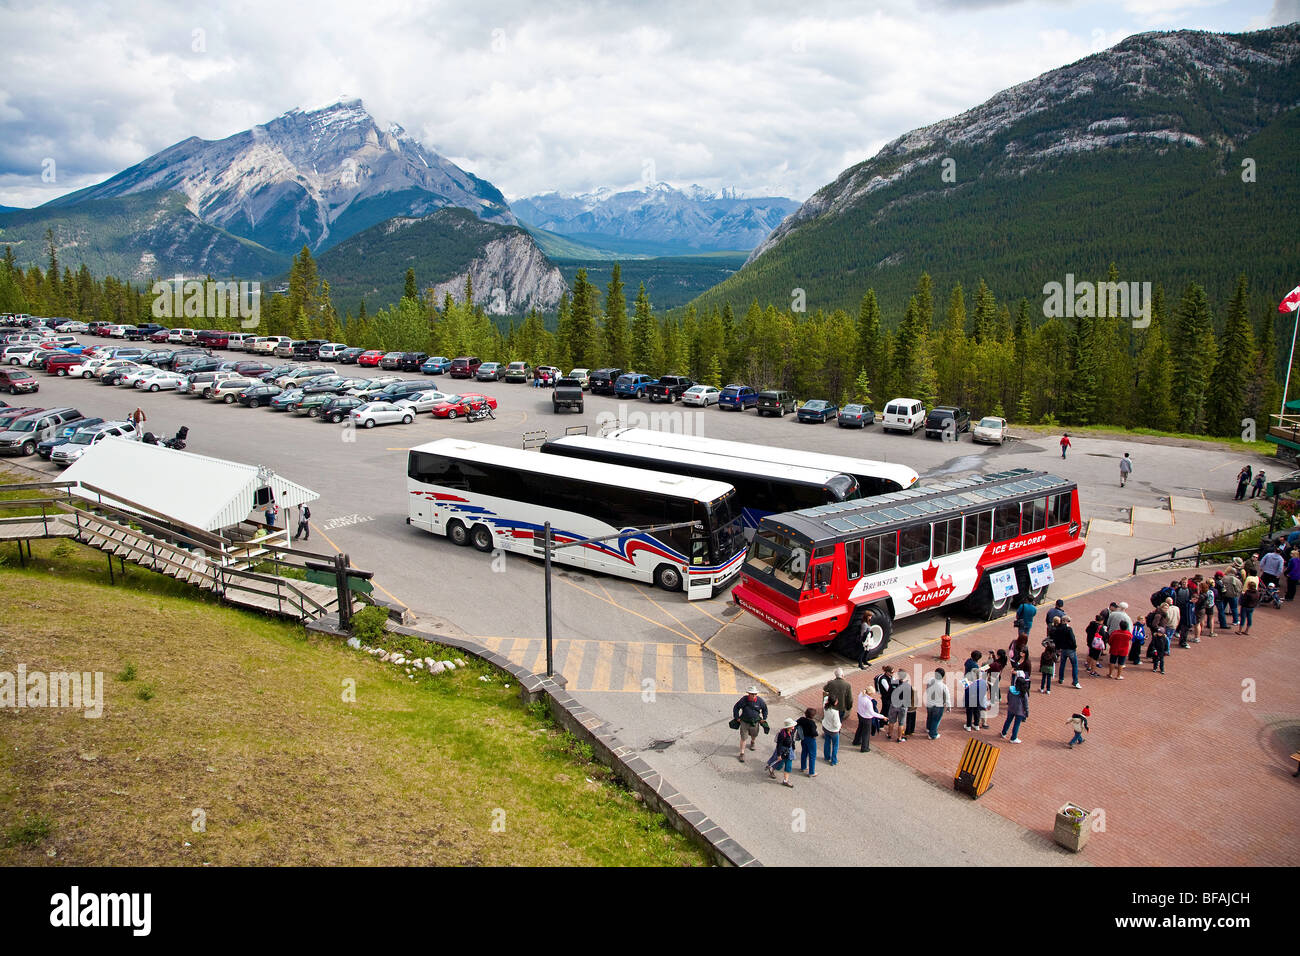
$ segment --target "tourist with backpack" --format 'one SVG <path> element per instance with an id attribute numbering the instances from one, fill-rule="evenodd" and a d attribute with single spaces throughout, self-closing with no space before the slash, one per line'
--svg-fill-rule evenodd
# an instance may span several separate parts
<path id="1" fill-rule="evenodd" d="M 1231 611 L 1232 623 L 1235 627 L 1239 622 L 1239 600 L 1242 586 L 1241 579 L 1236 572 L 1235 567 L 1230 569 L 1219 578 L 1219 599 L 1218 603 L 1220 628 L 1226 630 L 1228 626 L 1226 618 L 1229 610 Z"/>
<path id="2" fill-rule="evenodd" d="M 1105 633 L 1105 624 L 1106 612 L 1100 612 L 1089 624 L 1085 632 L 1088 645 L 1088 651 L 1087 672 L 1089 676 L 1099 676 L 1099 667 L 1102 651 L 1106 646 Z"/>
<path id="3" fill-rule="evenodd" d="M 1265 472 L 1261 470 L 1255 475 L 1250 496 L 1253 499 L 1257 497 L 1264 496 L 1266 479 Z"/>
<path id="4" fill-rule="evenodd" d="M 1157 671 L 1163 675 L 1165 671 L 1165 661 L 1167 657 L 1170 643 L 1169 638 L 1170 629 L 1162 627 L 1152 633 L 1149 654 L 1152 664 L 1153 673 Z"/>
<path id="5" fill-rule="evenodd" d="M 1011 731 L 1010 743 L 1021 744 L 1018 733 L 1022 723 L 1028 719 L 1028 710 L 1027 695 L 1029 687 L 1028 677 L 1022 672 L 1015 672 L 1008 690 L 1007 709 L 1007 715 L 999 737 L 1006 739 L 1009 727 Z"/>
<path id="6" fill-rule="evenodd" d="M 1128 658 L 1128 662 L 1133 665 L 1137 665 L 1141 663 L 1142 655 L 1142 650 L 1148 638 L 1148 632 L 1144 623 L 1139 621 L 1133 625 L 1131 646 Z"/>
<path id="7" fill-rule="evenodd" d="M 754 750 L 760 729 L 767 731 L 768 705 L 759 695 L 757 686 L 751 685 L 744 696 L 733 705 L 733 717 L 729 725 L 731 729 L 739 731 L 740 741 L 739 761 L 744 763 L 747 740 L 750 751 Z"/>
<path id="8" fill-rule="evenodd" d="M 1067 662 L 1071 665 L 1071 684 L 1074 689 L 1081 689 L 1078 680 L 1077 638 L 1071 627 L 1071 618 L 1067 615 L 1062 618 L 1052 636 L 1052 640 L 1054 644 L 1058 655 L 1059 669 L 1057 680 L 1060 685 L 1065 685 L 1065 670 Z"/>
<path id="9" fill-rule="evenodd" d="M 1247 464 L 1239 473 L 1237 477 L 1237 486 L 1234 500 L 1244 500 L 1252 478 L 1252 468 Z"/>
<path id="10" fill-rule="evenodd" d="M 1253 620 L 1253 612 L 1260 602 L 1260 593 L 1257 583 L 1252 579 L 1248 581 L 1241 599 L 1241 615 L 1242 627 L 1233 633 L 1243 635 L 1249 635 Z"/>
<path id="11" fill-rule="evenodd" d="M 1043 651 L 1040 657 L 1040 693 L 1050 694 L 1051 683 L 1058 657 L 1058 653 L 1054 641 L 1050 638 L 1043 641 Z"/>
<path id="12" fill-rule="evenodd" d="M 963 679 L 964 690 L 963 699 L 966 712 L 966 721 L 964 729 L 969 732 L 980 729 L 983 711 L 989 704 L 988 683 L 984 676 L 982 671 L 978 669 L 968 672 Z"/>
<path id="13" fill-rule="evenodd" d="M 817 742 L 818 733 L 817 722 L 814 717 L 815 713 L 814 708 L 806 708 L 804 715 L 796 721 L 796 729 L 795 738 L 800 746 L 800 772 L 807 771 L 807 775 L 811 778 L 816 776 Z"/>
<path id="14" fill-rule="evenodd" d="M 777 768 L 783 771 L 783 786 L 793 787 L 790 777 L 795 738 L 796 721 L 792 718 L 786 718 L 783 727 L 776 735 L 774 752 L 766 763 L 766 769 L 769 776 L 775 780 Z"/>

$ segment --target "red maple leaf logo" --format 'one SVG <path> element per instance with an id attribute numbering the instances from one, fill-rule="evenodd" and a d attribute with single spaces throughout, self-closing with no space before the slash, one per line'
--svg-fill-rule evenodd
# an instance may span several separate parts
<path id="1" fill-rule="evenodd" d="M 910 595 L 909 600 L 918 611 L 941 604 L 953 591 L 953 580 L 951 574 L 940 578 L 938 566 L 932 562 L 922 570 L 921 580 L 908 587 Z"/>

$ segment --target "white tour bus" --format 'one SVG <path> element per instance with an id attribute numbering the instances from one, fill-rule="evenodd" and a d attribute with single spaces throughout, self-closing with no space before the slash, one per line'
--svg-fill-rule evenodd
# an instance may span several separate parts
<path id="1" fill-rule="evenodd" d="M 635 427 L 623 427 L 607 433 L 604 437 L 646 445 L 688 451 L 696 451 L 781 464 L 813 467 L 850 475 L 857 480 L 862 498 L 905 490 L 917 483 L 919 476 L 914 469 L 901 464 L 734 441 L 722 440 Z"/>
<path id="2" fill-rule="evenodd" d="M 751 537 L 762 518 L 769 514 L 782 513 L 834 502 L 858 499 L 860 495 L 856 478 L 830 469 L 783 464 L 713 453 L 665 448 L 578 434 L 549 440 L 542 445 L 542 453 L 638 468 L 644 468 L 726 483 L 735 489 L 746 536 Z"/>
<path id="3" fill-rule="evenodd" d="M 688 600 L 703 599 L 730 585 L 745 557 L 745 540 L 735 502 L 735 490 L 726 483 L 600 463 L 574 461 L 522 450 L 449 438 L 411 448 L 408 458 L 408 523 L 485 552 L 499 549 L 542 558 L 544 522 L 551 522 L 553 543 L 574 541 L 628 532 L 626 536 L 553 550 L 553 561 L 656 584 L 669 591 L 685 589 Z M 695 526 L 646 533 L 635 529 L 692 521 Z"/>

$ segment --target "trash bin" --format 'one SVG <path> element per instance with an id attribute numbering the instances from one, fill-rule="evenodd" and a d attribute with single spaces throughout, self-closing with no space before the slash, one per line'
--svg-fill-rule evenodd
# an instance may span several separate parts
<path id="1" fill-rule="evenodd" d="M 1054 839 L 1057 844 L 1073 852 L 1079 852 L 1086 844 L 1091 833 L 1092 811 L 1068 803 L 1058 810 L 1055 818 Z"/>

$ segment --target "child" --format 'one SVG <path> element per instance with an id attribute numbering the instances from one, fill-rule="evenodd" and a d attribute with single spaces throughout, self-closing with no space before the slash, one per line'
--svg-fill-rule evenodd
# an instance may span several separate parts
<path id="1" fill-rule="evenodd" d="M 1169 646 L 1169 629 L 1161 627 L 1151 637 L 1150 655 L 1153 667 L 1153 672 L 1165 673 L 1165 661 Z"/>
<path id="2" fill-rule="evenodd" d="M 1040 658 L 1040 692 L 1050 695 L 1050 688 L 1055 666 L 1058 659 L 1058 654 L 1054 642 L 1046 639 L 1043 643 L 1044 650 Z"/>
<path id="3" fill-rule="evenodd" d="M 1140 621 L 1134 624 L 1132 631 L 1133 635 L 1128 659 L 1130 664 L 1137 665 L 1141 663 L 1141 655 L 1142 649 L 1148 638 L 1148 633 L 1145 624 Z"/>
<path id="4" fill-rule="evenodd" d="M 1090 642 L 1089 656 L 1087 667 L 1088 674 L 1092 676 L 1100 676 L 1099 667 L 1102 653 L 1106 646 L 1106 640 L 1100 627 L 1094 632 Z"/>
<path id="5" fill-rule="evenodd" d="M 1083 733 L 1090 732 L 1087 718 L 1091 715 L 1089 706 L 1085 706 L 1081 713 L 1075 713 L 1067 721 L 1073 728 L 1073 736 L 1067 745 L 1070 750 L 1076 743 L 1081 744 L 1085 742 Z"/>

